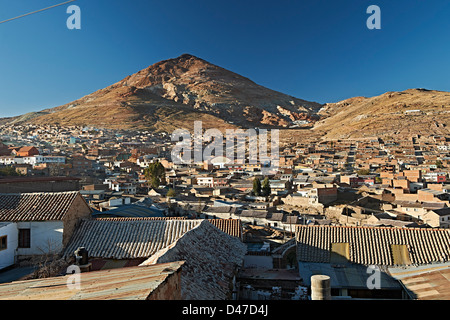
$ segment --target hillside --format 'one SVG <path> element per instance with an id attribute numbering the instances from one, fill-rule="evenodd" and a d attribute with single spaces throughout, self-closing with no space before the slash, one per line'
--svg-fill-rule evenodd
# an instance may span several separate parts
<path id="1" fill-rule="evenodd" d="M 244 77 L 189 54 L 185 54 L 177 58 L 158 62 L 112 85 L 69 103 L 58 107 L 28 114 L 8 120 L 8 122 L 41 124 L 48 123 L 63 125 L 89 125 L 110 128 L 142 128 L 169 132 L 176 128 L 192 129 L 194 120 L 202 120 L 204 128 L 212 127 L 221 129 L 229 127 L 251 127 L 284 128 L 294 125 L 296 120 L 305 120 L 311 123 L 318 119 L 314 114 L 321 108 L 320 104 L 303 100 L 265 88 Z"/>
<path id="2" fill-rule="evenodd" d="M 355 97 L 335 103 L 327 103 L 318 113 L 322 119 L 316 122 L 313 130 L 314 134 L 321 136 L 325 139 L 380 136 L 388 136 L 401 138 L 416 135 L 448 135 L 450 122 L 450 92 L 421 89 L 411 89 L 400 92 L 387 92 L 381 95 L 369 98 L 363 97 Z"/>

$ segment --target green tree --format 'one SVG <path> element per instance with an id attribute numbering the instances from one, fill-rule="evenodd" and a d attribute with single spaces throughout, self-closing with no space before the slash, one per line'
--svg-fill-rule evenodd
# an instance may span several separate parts
<path id="1" fill-rule="evenodd" d="M 442 167 L 443 169 L 443 164 L 441 160 L 437 160 L 435 164 L 437 168 L 441 169 Z"/>
<path id="2" fill-rule="evenodd" d="M 158 161 L 151 163 L 144 171 L 144 175 L 149 183 L 150 188 L 158 188 L 159 186 L 165 178 L 165 169 L 163 165 Z"/>
<path id="3" fill-rule="evenodd" d="M 1 168 L 0 171 L 0 176 L 17 176 L 22 175 L 17 172 L 15 168 L 11 166 L 6 166 L 8 167 Z"/>
<path id="4" fill-rule="evenodd" d="M 261 182 L 259 178 L 258 177 L 254 177 L 256 178 L 253 181 L 253 193 L 255 196 L 259 196 L 261 193 Z"/>
<path id="5" fill-rule="evenodd" d="M 262 187 L 262 195 L 265 196 L 269 196 L 271 194 L 271 190 L 269 178 L 267 177 L 266 176 L 261 185 Z"/>
<path id="6" fill-rule="evenodd" d="M 167 197 L 175 197 L 176 195 L 176 191 L 173 189 L 171 187 L 167 193 Z"/>
<path id="7" fill-rule="evenodd" d="M 370 174 L 370 170 L 368 169 L 362 169 L 357 171 L 358 176 L 368 175 Z"/>

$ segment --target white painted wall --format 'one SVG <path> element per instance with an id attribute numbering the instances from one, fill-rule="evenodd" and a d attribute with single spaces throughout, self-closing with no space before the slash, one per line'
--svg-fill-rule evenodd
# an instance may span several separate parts
<path id="1" fill-rule="evenodd" d="M 7 250 L 0 250 L 0 270 L 10 266 L 15 263 L 15 251 L 17 247 L 18 237 L 18 232 L 17 228 L 16 223 L 11 223 L 7 224 L 0 224 L 0 237 L 7 236 Z"/>
<path id="2" fill-rule="evenodd" d="M 18 248 L 17 253 L 19 255 L 38 255 L 47 253 L 52 252 L 59 252 L 63 247 L 63 221 L 45 221 L 39 222 L 17 222 L 17 229 L 26 228 L 31 229 L 30 233 L 31 243 L 31 248 Z"/>

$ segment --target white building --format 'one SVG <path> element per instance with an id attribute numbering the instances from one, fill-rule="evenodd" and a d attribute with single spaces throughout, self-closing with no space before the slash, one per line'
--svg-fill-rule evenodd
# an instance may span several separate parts
<path id="1" fill-rule="evenodd" d="M 214 177 L 210 176 L 206 176 L 200 177 L 200 176 L 196 178 L 197 182 L 197 185 L 201 186 L 205 186 L 212 187 L 214 186 Z"/>
<path id="2" fill-rule="evenodd" d="M 17 247 L 18 237 L 18 231 L 17 227 L 15 223 L 7 222 L 0 222 L 0 270 L 1 270 L 14 264 L 15 262 L 15 251 Z"/>
<path id="3" fill-rule="evenodd" d="M 35 166 L 33 165 L 44 163 L 53 163 L 64 164 L 66 161 L 66 157 L 62 156 L 48 156 L 36 155 L 34 156 L 24 157 L 4 156 L 0 157 L 0 164 L 6 165 L 21 164 L 29 164 Z"/>
<path id="4" fill-rule="evenodd" d="M 60 252 L 67 243 L 72 235 L 79 219 L 91 217 L 92 210 L 77 190 L 70 192 L 34 193 L 8 194 L 0 194 L 0 249 L 0 269 L 13 265 L 18 258 Z"/>

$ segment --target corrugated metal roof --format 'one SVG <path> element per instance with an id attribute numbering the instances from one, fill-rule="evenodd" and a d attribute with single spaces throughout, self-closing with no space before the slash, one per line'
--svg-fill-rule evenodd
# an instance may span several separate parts
<path id="1" fill-rule="evenodd" d="M 330 284 L 332 288 L 363 289 L 368 289 L 367 280 L 370 275 L 367 271 L 367 267 L 360 265 L 354 264 L 343 267 L 336 267 L 330 264 L 322 263 L 300 262 L 299 265 L 299 273 L 303 280 L 303 283 L 307 286 L 311 286 L 311 277 L 318 274 L 330 276 Z M 382 289 L 386 289 L 397 290 L 401 289 L 401 285 L 397 281 L 382 270 L 380 270 L 379 284 Z"/>
<path id="2" fill-rule="evenodd" d="M 67 257 L 72 256 L 75 250 L 79 247 L 85 247 L 92 258 L 123 259 L 147 258 L 179 239 L 183 234 L 200 224 L 201 220 L 138 220 L 116 221 L 98 219 L 100 220 L 82 220 L 79 226 L 74 233 L 65 250 L 63 255 Z"/>
<path id="3" fill-rule="evenodd" d="M 187 217 L 104 217 L 94 216 L 95 221 L 96 220 L 107 221 L 130 221 L 149 220 L 187 220 Z"/>
<path id="4" fill-rule="evenodd" d="M 20 221 L 47 221 L 62 220 L 78 196 L 82 198 L 78 191 L 72 191 L 68 192 L 56 192 L 32 193 L 10 194 L 0 194 L 0 221 L 11 221 L 15 222 Z"/>
<path id="5" fill-rule="evenodd" d="M 267 218 L 267 217 L 269 213 L 265 210 L 256 210 L 248 209 L 246 210 L 242 210 L 240 214 L 242 217 L 246 217 L 263 218 Z"/>
<path id="6" fill-rule="evenodd" d="M 211 223 L 218 228 L 224 232 L 230 235 L 238 238 L 242 238 L 243 231 L 242 228 L 242 224 L 241 220 L 237 219 L 206 219 Z M 96 217 L 96 220 L 113 221 L 128 221 L 151 220 L 187 220 L 187 217 L 110 217 L 106 218 L 100 217 Z M 202 219 L 197 220 L 201 221 Z"/>
<path id="7" fill-rule="evenodd" d="M 139 205 L 131 204 L 129 205 L 122 205 L 114 209 L 112 209 L 105 211 L 97 212 L 92 216 L 97 217 L 107 216 L 114 217 L 164 217 L 164 210 L 151 207 L 147 207 Z"/>
<path id="8" fill-rule="evenodd" d="M 206 221 L 208 221 L 219 229 L 228 234 L 234 237 L 236 237 L 242 240 L 243 236 L 243 230 L 242 223 L 240 219 L 209 219 Z"/>
<path id="9" fill-rule="evenodd" d="M 388 270 L 391 276 L 400 281 L 403 285 L 412 299 L 425 300 L 450 300 L 450 263 L 438 263 L 415 267 L 389 268 Z"/>
<path id="10" fill-rule="evenodd" d="M 318 226 L 305 226 L 297 225 L 296 231 L 297 249 L 297 256 L 299 261 L 310 262 L 319 262 L 330 263 L 330 251 L 332 243 L 350 243 L 350 262 L 366 265 L 383 265 L 390 266 L 394 265 L 393 257 L 391 249 L 391 245 L 406 245 L 408 250 L 410 260 L 412 264 L 425 264 L 435 262 L 445 262 L 450 260 L 450 229 L 410 228 L 364 227 Z"/>
<path id="11" fill-rule="evenodd" d="M 0 284 L 0 300 L 144 300 L 171 275 L 181 268 L 184 262 L 179 261 L 162 264 L 114 269 L 82 273 L 80 275 L 80 289 L 70 289 L 67 285 L 68 281 L 72 275 L 32 280 L 12 282 L 5 284 Z"/>

